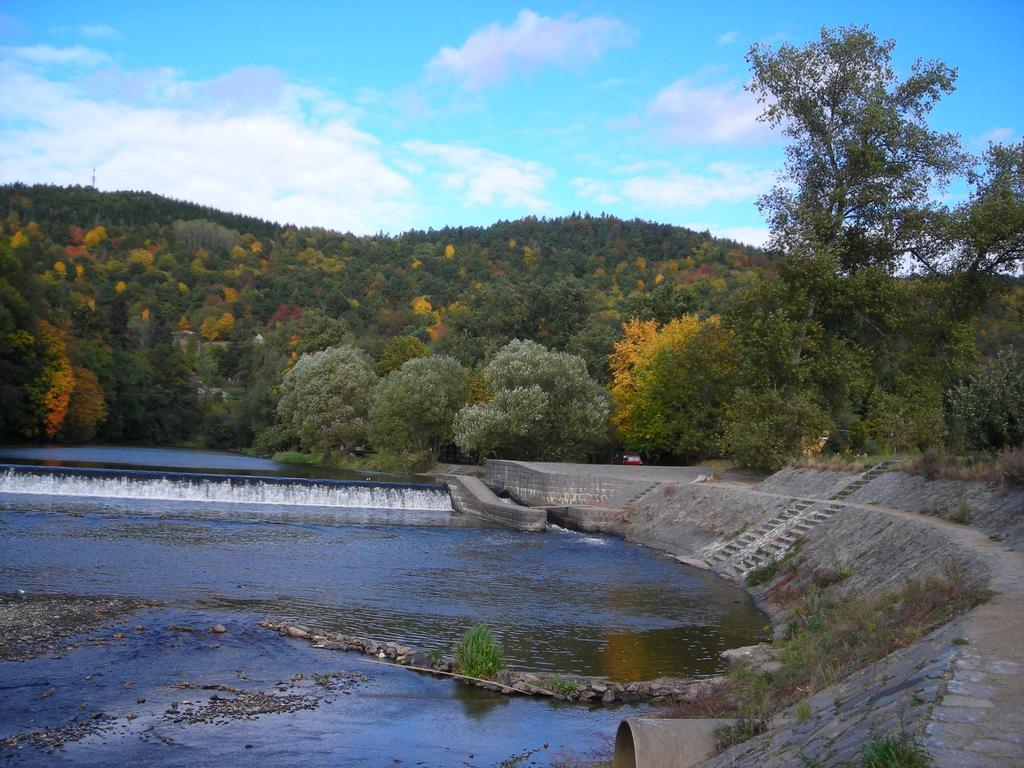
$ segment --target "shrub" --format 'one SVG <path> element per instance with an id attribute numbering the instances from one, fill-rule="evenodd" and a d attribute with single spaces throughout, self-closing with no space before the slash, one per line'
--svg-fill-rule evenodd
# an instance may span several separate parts
<path id="1" fill-rule="evenodd" d="M 1019 448 L 1014 450 L 1006 451 L 999 457 L 998 464 L 998 470 L 1002 481 L 1009 484 L 1024 485 L 1024 448 Z"/>
<path id="2" fill-rule="evenodd" d="M 471 677 L 487 679 L 492 678 L 503 666 L 500 654 L 500 650 L 487 625 L 482 623 L 469 628 L 455 647 L 456 667 L 459 673 Z"/>
<path id="3" fill-rule="evenodd" d="M 990 364 L 949 393 L 948 398 L 950 419 L 955 440 L 960 447 L 983 451 L 1020 447 L 1024 444 L 1024 360 L 1004 351 Z"/>

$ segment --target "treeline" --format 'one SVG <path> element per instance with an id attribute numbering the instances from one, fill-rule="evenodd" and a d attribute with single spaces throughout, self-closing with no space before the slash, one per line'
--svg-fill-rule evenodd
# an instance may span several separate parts
<path id="1" fill-rule="evenodd" d="M 551 348 L 581 354 L 593 376 L 606 381 L 608 354 L 627 316 L 668 318 L 682 311 L 710 311 L 772 263 L 762 251 L 678 227 L 592 216 L 501 222 L 487 228 L 455 228 L 390 237 L 360 237 L 318 229 L 300 229 L 221 212 L 149 194 L 13 184 L 1 188 L 0 275 L 0 439 L 165 443 L 199 438 L 218 447 L 248 447 L 273 421 L 282 378 L 302 355 L 342 344 L 353 344 L 378 361 L 396 336 L 451 356 L 474 369 L 514 338 L 534 339 Z"/>

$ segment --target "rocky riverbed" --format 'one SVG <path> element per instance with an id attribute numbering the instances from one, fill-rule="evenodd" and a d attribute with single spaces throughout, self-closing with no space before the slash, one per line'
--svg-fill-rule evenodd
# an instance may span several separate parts
<path id="1" fill-rule="evenodd" d="M 158 605 L 153 601 L 121 597 L 104 597 L 52 594 L 27 594 L 23 592 L 0 594 L 0 661 L 20 661 L 46 654 L 62 656 L 84 642 L 97 642 L 96 638 L 74 637 L 143 608 Z"/>

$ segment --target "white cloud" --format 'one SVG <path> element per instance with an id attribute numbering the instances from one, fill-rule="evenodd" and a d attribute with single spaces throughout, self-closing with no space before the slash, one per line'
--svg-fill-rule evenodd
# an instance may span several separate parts
<path id="1" fill-rule="evenodd" d="M 601 205 L 612 205 L 621 201 L 621 197 L 614 192 L 613 184 L 605 180 L 581 177 L 573 179 L 570 183 L 578 191 L 581 196 L 592 200 Z"/>
<path id="2" fill-rule="evenodd" d="M 121 35 L 117 30 L 110 26 L 105 24 L 92 24 L 79 27 L 79 33 L 84 37 L 91 39 L 100 39 L 113 40 L 120 39 Z"/>
<path id="3" fill-rule="evenodd" d="M 634 36 L 632 30 L 619 20 L 610 17 L 596 16 L 580 18 L 570 13 L 556 19 L 539 15 L 531 10 L 522 10 L 511 26 L 502 26 L 496 23 L 475 32 L 458 48 L 443 47 L 426 66 L 428 77 L 459 80 L 465 89 L 476 90 L 503 82 L 513 69 L 530 73 L 549 63 L 564 68 L 576 68 L 596 59 L 610 48 L 629 44 Z"/>
<path id="4" fill-rule="evenodd" d="M 733 43 L 738 39 L 738 33 L 735 31 L 728 31 L 716 38 L 716 43 L 719 45 L 727 45 Z"/>
<path id="5" fill-rule="evenodd" d="M 769 135 L 769 128 L 756 120 L 762 109 L 755 97 L 735 82 L 699 85 L 693 77 L 683 77 L 669 85 L 657 94 L 647 107 L 645 115 L 666 140 L 683 144 L 704 143 L 731 143 L 763 139 Z"/>
<path id="6" fill-rule="evenodd" d="M 415 224 L 418 211 L 410 181 L 384 161 L 376 138 L 357 129 L 338 104 L 312 89 L 286 85 L 265 90 L 266 81 L 245 72 L 230 82 L 250 84 L 260 99 L 247 92 L 244 109 L 223 109 L 215 104 L 226 81 L 222 77 L 203 83 L 181 83 L 165 71 L 159 92 L 168 96 L 163 103 L 138 104 L 87 95 L 79 84 L 50 81 L 7 62 L 0 67 L 0 171 L 0 180 L 65 184 L 86 183 L 95 165 L 100 189 L 141 189 L 284 222 L 323 226 L 363 233 L 402 230 Z"/>
<path id="7" fill-rule="evenodd" d="M 605 204 L 623 199 L 646 208 L 667 211 L 700 209 L 715 203 L 735 203 L 751 201 L 771 188 L 775 178 L 774 171 L 726 162 L 716 162 L 708 165 L 705 173 L 685 172 L 676 170 L 658 175 L 647 174 L 628 177 L 615 184 L 593 179 L 576 179 L 573 184 L 583 196 Z"/>
<path id="8" fill-rule="evenodd" d="M 0 54 L 3 58 L 23 63 L 46 66 L 51 65 L 70 65 L 86 67 L 96 67 L 109 63 L 112 59 L 105 53 L 79 45 L 63 48 L 40 44 L 39 45 L 18 47 L 0 47 Z"/>
<path id="9" fill-rule="evenodd" d="M 980 143 L 986 145 L 989 143 L 1004 143 L 1010 140 L 1014 135 L 1014 130 L 1007 127 L 998 127 L 989 131 L 980 137 Z"/>
<path id="10" fill-rule="evenodd" d="M 739 242 L 758 247 L 766 246 L 770 236 L 770 230 L 766 227 L 741 226 L 726 227 L 711 225 L 700 228 L 709 230 L 712 234 L 718 237 L 731 239 Z"/>
<path id="11" fill-rule="evenodd" d="M 543 212 L 551 207 L 542 195 L 553 174 L 550 169 L 537 162 L 519 159 L 485 149 L 457 144 L 442 144 L 421 140 L 404 143 L 403 148 L 421 160 L 427 167 L 427 172 L 439 188 L 462 193 L 466 205 L 489 205 L 498 204 L 525 208 L 530 213 Z"/>

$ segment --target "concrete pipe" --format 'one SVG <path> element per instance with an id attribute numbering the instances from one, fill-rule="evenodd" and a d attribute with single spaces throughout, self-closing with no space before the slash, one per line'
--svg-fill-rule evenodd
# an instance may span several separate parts
<path id="1" fill-rule="evenodd" d="M 634 718 L 622 721 L 618 729 L 614 749 L 613 768 L 685 768 L 696 765 L 714 755 L 716 751 L 714 731 L 717 727 L 732 723 L 731 719 L 650 719 Z"/>

